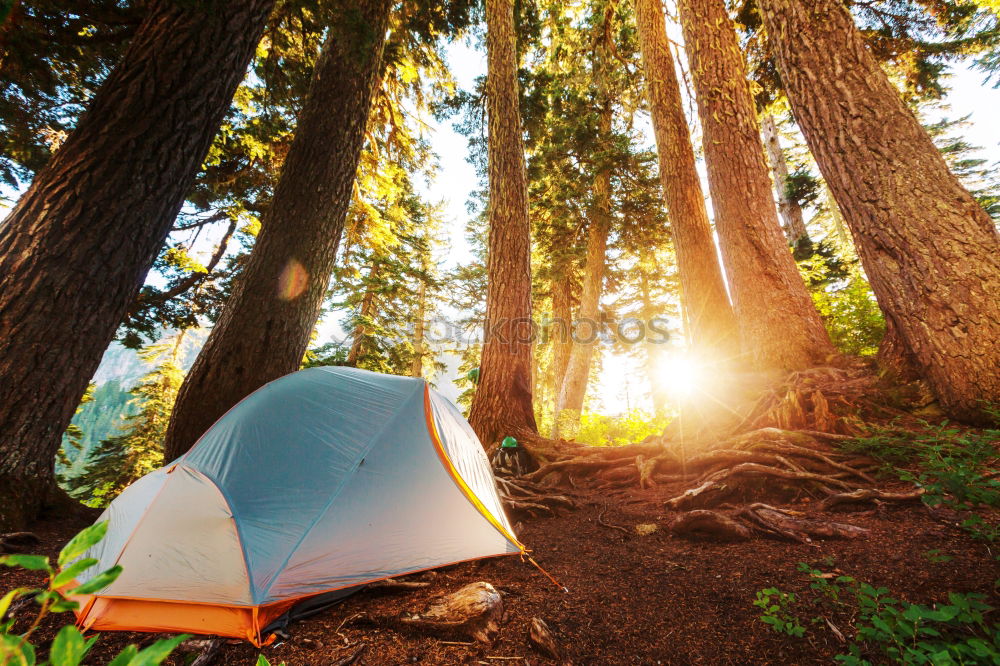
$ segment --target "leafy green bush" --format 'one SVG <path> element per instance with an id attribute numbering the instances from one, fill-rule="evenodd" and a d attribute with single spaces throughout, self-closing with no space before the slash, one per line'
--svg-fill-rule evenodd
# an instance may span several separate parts
<path id="1" fill-rule="evenodd" d="M 1000 664 L 1000 625 L 987 623 L 985 615 L 994 609 L 985 602 L 985 595 L 949 593 L 948 604 L 928 606 L 906 602 L 888 596 L 889 590 L 883 587 L 876 588 L 866 583 L 860 583 L 856 588 L 859 611 L 856 627 L 857 633 L 847 655 L 837 655 L 837 661 L 852 666 L 869 666 L 872 662 L 862 657 L 866 646 L 879 652 L 891 662 L 899 664 L 931 664 L 938 666 L 978 663 Z"/>
<path id="2" fill-rule="evenodd" d="M 843 640 L 849 640 L 829 621 L 831 617 L 847 617 L 853 625 L 854 635 L 848 646 L 848 653 L 837 655 L 835 661 L 852 666 L 872 666 L 867 656 L 877 654 L 881 659 L 876 663 L 911 664 L 932 664 L 936 666 L 956 666 L 960 664 L 1000 664 L 1000 624 L 989 622 L 987 617 L 994 609 L 986 603 L 984 594 L 949 593 L 947 604 L 921 605 L 890 597 L 888 588 L 873 586 L 849 576 L 825 572 L 805 562 L 800 562 L 797 569 L 808 576 L 810 593 L 800 598 L 772 587 L 759 591 L 753 604 L 766 612 L 759 619 L 770 625 L 774 631 L 801 638 L 806 631 L 795 611 L 819 613 L 810 621 L 815 626 L 827 625 Z"/>
<path id="3" fill-rule="evenodd" d="M 37 664 L 49 664 L 53 666 L 79 666 L 97 640 L 97 634 L 86 640 L 73 624 L 63 626 L 52 642 L 46 661 L 37 661 L 36 648 L 30 640 L 43 619 L 51 613 L 69 612 L 79 607 L 70 597 L 74 595 L 93 594 L 111 583 L 121 574 L 121 566 L 116 566 L 98 574 L 82 585 L 68 587 L 84 572 L 96 565 L 98 560 L 79 557 L 105 536 L 108 526 L 107 520 L 85 529 L 70 541 L 59 554 L 57 568 L 53 568 L 47 556 L 14 554 L 0 557 L 0 565 L 47 572 L 48 578 L 45 589 L 19 588 L 8 591 L 0 600 L 0 664 L 7 666 L 33 666 Z M 161 663 L 189 635 L 184 634 L 159 641 L 140 651 L 135 645 L 129 645 L 110 662 L 108 666 L 154 666 Z M 23 633 L 12 633 L 16 618 L 5 618 L 13 602 L 31 596 L 38 607 L 28 628 Z"/>
<path id="4" fill-rule="evenodd" d="M 842 443 L 843 448 L 870 456 L 882 462 L 885 471 L 924 489 L 923 501 L 930 506 L 942 505 L 958 511 L 972 511 L 981 506 L 1000 507 L 1000 466 L 995 442 L 1000 441 L 1000 430 L 977 430 L 963 429 L 945 421 L 938 425 L 923 423 L 924 429 L 917 432 L 893 428 L 875 430 L 872 435 Z M 1000 540 L 1000 527 L 988 521 L 978 514 L 970 514 L 961 524 L 975 538 L 991 542 Z"/>

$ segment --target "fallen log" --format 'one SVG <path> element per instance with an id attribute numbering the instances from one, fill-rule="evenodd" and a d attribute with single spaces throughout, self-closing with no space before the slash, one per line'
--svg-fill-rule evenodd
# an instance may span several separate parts
<path id="1" fill-rule="evenodd" d="M 465 586 L 454 592 L 449 594 L 434 602 L 424 612 L 401 617 L 400 621 L 404 624 L 436 634 L 461 635 L 483 643 L 492 643 L 498 633 L 504 607 L 500 594 L 492 585 L 486 582 L 476 582 Z"/>

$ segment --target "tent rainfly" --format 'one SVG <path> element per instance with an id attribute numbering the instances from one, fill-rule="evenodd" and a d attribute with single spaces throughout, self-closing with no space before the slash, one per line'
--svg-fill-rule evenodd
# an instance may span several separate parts
<path id="1" fill-rule="evenodd" d="M 101 592 L 81 599 L 77 622 L 87 629 L 187 632 L 244 638 L 259 646 L 272 628 L 295 613 L 373 581 L 467 560 L 524 552 L 503 511 L 489 462 L 474 432 L 455 406 L 420 379 L 380 374 L 343 367 L 321 367 L 299 371 L 269 383 L 240 402 L 209 429 L 185 456 L 135 482 L 114 500 L 99 520 L 111 521 L 106 538 L 82 556 L 99 559 L 94 573 L 120 563 L 124 572 Z"/>

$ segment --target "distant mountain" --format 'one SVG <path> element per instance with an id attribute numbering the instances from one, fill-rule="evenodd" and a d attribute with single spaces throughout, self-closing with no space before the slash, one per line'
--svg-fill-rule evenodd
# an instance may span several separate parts
<path id="1" fill-rule="evenodd" d="M 84 405 L 71 422 L 82 430 L 79 449 L 72 447 L 67 438 L 63 438 L 64 449 L 71 464 L 68 468 L 60 469 L 60 473 L 73 476 L 81 471 L 94 447 L 103 440 L 120 433 L 120 426 L 126 418 L 135 412 L 130 403 L 132 397 L 130 391 L 142 377 L 154 369 L 155 365 L 142 360 L 136 351 L 113 342 L 106 351 L 99 367 L 92 380 L 95 386 L 92 401 Z M 181 365 L 186 371 L 193 364 L 211 329 L 189 329 L 184 335 L 179 356 Z M 165 332 L 157 342 L 173 337 L 174 332 Z"/>

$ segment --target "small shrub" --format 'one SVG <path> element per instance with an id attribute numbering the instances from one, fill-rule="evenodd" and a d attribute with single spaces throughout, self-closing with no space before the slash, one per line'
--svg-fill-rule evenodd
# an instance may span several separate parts
<path id="1" fill-rule="evenodd" d="M 776 632 L 796 637 L 803 637 L 806 628 L 800 624 L 798 620 L 792 612 L 792 608 L 796 602 L 796 596 L 792 593 L 784 592 L 777 588 L 773 587 L 757 591 L 756 600 L 752 603 L 763 610 L 763 614 L 759 617 L 760 621 L 768 625 Z"/>
<path id="2" fill-rule="evenodd" d="M 44 589 L 18 588 L 8 591 L 0 600 L 0 664 L 7 666 L 33 666 L 37 663 L 55 666 L 79 666 L 97 640 L 97 634 L 86 640 L 73 624 L 62 627 L 49 648 L 48 661 L 37 662 L 36 646 L 30 640 L 47 614 L 74 611 L 79 605 L 69 598 L 73 595 L 82 595 L 95 593 L 113 582 L 121 572 L 121 567 L 116 566 L 98 574 L 82 585 L 68 587 L 83 573 L 98 563 L 97 559 L 80 557 L 92 546 L 100 541 L 106 533 L 108 524 L 105 520 L 82 531 L 63 548 L 54 568 L 46 556 L 14 554 L 0 557 L 0 565 L 47 572 L 47 585 Z M 135 645 L 129 645 L 107 665 L 110 666 L 154 666 L 161 663 L 189 635 L 184 634 L 161 640 L 140 651 Z M 38 607 L 28 628 L 22 633 L 12 633 L 16 618 L 5 617 L 16 599 L 31 597 Z"/>

